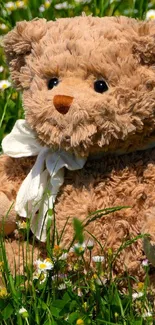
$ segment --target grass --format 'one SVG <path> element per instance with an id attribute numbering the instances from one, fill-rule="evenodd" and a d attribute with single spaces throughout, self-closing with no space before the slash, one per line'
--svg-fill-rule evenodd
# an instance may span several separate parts
<path id="1" fill-rule="evenodd" d="M 46 246 L 46 259 L 37 262 L 32 253 L 32 258 L 28 260 L 28 246 L 24 251 L 23 241 L 18 240 L 21 245 L 24 263 L 22 274 L 17 274 L 15 266 L 14 273 L 9 267 L 7 260 L 5 243 L 2 236 L 0 240 L 0 319 L 0 324 L 9 325 L 35 324 L 40 325 L 61 325 L 68 324 L 85 325 L 118 324 L 126 325 L 131 324 L 136 325 L 155 324 L 154 315 L 154 293 L 150 290 L 149 277 L 149 266 L 146 261 L 144 268 L 146 276 L 144 282 L 140 283 L 128 274 L 118 276 L 114 278 L 112 274 L 112 266 L 119 253 L 127 246 L 140 238 L 135 238 L 131 241 L 123 243 L 115 255 L 110 249 L 106 256 L 103 249 L 103 261 L 92 262 L 93 246 L 84 245 L 84 226 L 95 218 L 99 218 L 103 211 L 98 211 L 83 225 L 78 220 L 74 219 L 74 237 L 70 244 L 72 250 L 65 250 L 61 245 L 61 237 L 57 240 L 56 231 L 52 241 L 48 238 Z M 24 19 L 29 20 L 36 17 L 51 19 L 79 15 L 84 11 L 87 15 L 91 14 L 100 16 L 109 15 L 124 15 L 141 19 L 145 19 L 146 12 L 151 9 L 155 9 L 155 1 L 139 0 L 119 1 L 94 0 L 86 1 L 50 1 L 33 0 L 21 2 L 17 1 L 8 9 L 6 1 L 0 0 L 0 45 L 4 34 L 14 26 L 16 22 Z M 21 95 L 13 87 L 9 87 L 0 91 L 0 140 L 11 130 L 16 120 L 24 117 L 21 99 Z M 2 47 L 0 47 L 0 80 L 9 80 L 9 73 Z M 35 244 L 30 236 L 29 225 L 25 224 L 19 224 L 19 237 L 25 238 L 25 242 Z M 79 246 L 75 248 L 75 239 L 79 242 Z M 125 290 L 121 284 L 125 284 Z"/>
<path id="2" fill-rule="evenodd" d="M 137 279 L 127 273 L 113 277 L 112 269 L 116 259 L 122 250 L 143 236 L 140 236 L 122 244 L 117 252 L 113 253 L 109 248 L 107 255 L 102 247 L 103 254 L 99 256 L 93 256 L 93 251 L 95 243 L 95 239 L 92 235 L 93 240 L 85 241 L 85 225 L 75 218 L 73 222 L 74 232 L 73 238 L 68 249 L 64 249 L 61 245 L 62 233 L 58 239 L 56 229 L 56 223 L 54 226 L 55 232 L 53 235 L 54 240 L 47 240 L 46 247 L 46 258 L 34 258 L 33 254 L 28 260 L 28 252 L 29 246 L 25 251 L 23 246 L 24 237 L 27 243 L 34 241 L 30 237 L 29 224 L 19 224 L 19 236 L 21 236 L 19 243 L 22 247 L 23 261 L 23 270 L 21 273 L 17 272 L 17 263 L 13 273 L 10 269 L 7 260 L 5 244 L 1 236 L 0 263 L 1 278 L 0 297 L 0 324 L 30 324 L 46 325 L 49 324 L 59 325 L 70 324 L 82 325 L 93 324 L 120 324 L 124 325 L 131 324 L 153 324 L 153 305 L 152 300 L 154 295 L 149 286 L 149 267 L 147 261 L 144 263 L 145 279 L 143 283 L 137 281 Z M 118 208 L 106 209 L 94 212 L 93 216 L 86 217 L 90 222 L 102 216 L 127 207 L 120 207 Z M 37 245 L 33 242 L 32 250 Z"/>

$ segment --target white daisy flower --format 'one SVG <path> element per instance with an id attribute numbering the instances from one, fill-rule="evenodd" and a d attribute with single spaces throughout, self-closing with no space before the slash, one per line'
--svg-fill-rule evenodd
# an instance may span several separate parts
<path id="1" fill-rule="evenodd" d="M 37 271 L 42 272 L 47 272 L 45 271 L 53 269 L 54 266 L 52 261 L 51 260 L 47 258 L 48 259 L 43 260 L 43 261 L 39 259 L 35 261 L 35 265 L 37 269 Z"/>
<path id="2" fill-rule="evenodd" d="M 67 288 L 65 287 L 67 287 L 65 283 L 61 283 L 58 287 L 58 290 L 63 290 Z"/>
<path id="3" fill-rule="evenodd" d="M 134 300 L 135 300 L 143 296 L 145 294 L 142 292 L 137 292 L 139 293 L 136 292 L 132 294 L 133 301 Z"/>
<path id="4" fill-rule="evenodd" d="M 87 4 L 91 2 L 91 0 L 75 0 L 76 3 Z"/>
<path id="5" fill-rule="evenodd" d="M 45 10 L 45 8 L 43 4 L 39 7 L 39 11 L 42 12 L 46 11 Z"/>
<path id="6" fill-rule="evenodd" d="M 2 90 L 4 90 L 12 85 L 11 84 L 8 80 L 0 80 L 0 89 Z"/>
<path id="7" fill-rule="evenodd" d="M 66 260 L 68 255 L 68 253 L 63 253 L 59 258 L 59 260 Z"/>
<path id="8" fill-rule="evenodd" d="M 98 262 L 96 263 L 100 262 L 102 262 L 106 259 L 105 258 L 104 256 L 93 256 L 92 259 L 93 262 Z"/>
<path id="9" fill-rule="evenodd" d="M 15 1 L 15 4 L 17 8 L 24 8 L 25 6 L 25 5 L 24 1 Z"/>
<path id="10" fill-rule="evenodd" d="M 19 313 L 22 317 L 27 318 L 28 316 L 28 311 L 23 307 L 22 306 L 19 310 Z"/>
<path id="11" fill-rule="evenodd" d="M 47 0 L 44 2 L 44 6 L 46 10 L 47 9 L 50 7 L 51 3 L 51 1 Z"/>
<path id="12" fill-rule="evenodd" d="M 151 9 L 147 11 L 146 16 L 146 20 L 155 20 L 155 10 Z"/>
<path id="13" fill-rule="evenodd" d="M 0 73 L 4 71 L 4 67 L 2 66 L 0 66 Z"/>
<path id="14" fill-rule="evenodd" d="M 64 9 L 69 9 L 73 7 L 71 4 L 70 6 L 66 0 L 65 2 L 61 3 L 55 5 L 55 9 L 59 10 Z"/>
<path id="15" fill-rule="evenodd" d="M 5 30 L 8 29 L 7 25 L 3 23 L 1 25 L 0 23 L 0 28 L 1 30 Z"/>
<path id="16" fill-rule="evenodd" d="M 16 6 L 14 2 L 10 1 L 11 2 L 7 2 L 5 5 L 5 8 L 9 10 L 10 11 L 12 11 L 16 9 Z"/>
<path id="17" fill-rule="evenodd" d="M 83 244 L 77 243 L 73 246 L 73 251 L 80 254 L 80 253 L 84 253 L 84 251 L 86 247 L 86 243 L 85 242 L 81 243 Z"/>

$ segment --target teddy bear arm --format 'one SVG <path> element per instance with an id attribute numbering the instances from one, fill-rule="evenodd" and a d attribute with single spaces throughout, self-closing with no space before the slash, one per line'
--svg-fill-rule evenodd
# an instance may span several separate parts
<path id="1" fill-rule="evenodd" d="M 7 235 L 13 232 L 16 226 L 16 213 L 14 208 L 14 204 L 18 190 L 22 182 L 30 170 L 34 162 L 34 156 L 32 159 L 31 157 L 27 158 L 12 158 L 5 155 L 1 155 L 0 158 L 0 230 L 3 234 Z"/>

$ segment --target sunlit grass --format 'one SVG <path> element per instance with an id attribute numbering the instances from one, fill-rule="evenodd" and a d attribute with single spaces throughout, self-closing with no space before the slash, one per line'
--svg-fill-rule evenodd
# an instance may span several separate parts
<path id="1" fill-rule="evenodd" d="M 132 244 L 144 236 L 139 236 L 121 245 L 117 252 L 113 253 L 110 249 L 106 252 L 103 247 L 101 255 L 94 255 L 94 247 L 97 241 L 93 236 L 91 240 L 85 240 L 86 232 L 85 225 L 75 218 L 73 221 L 74 233 L 73 237 L 68 248 L 63 247 L 61 240 L 63 236 L 64 228 L 59 237 L 54 235 L 54 241 L 47 241 L 46 246 L 46 250 L 42 247 L 38 248 L 38 254 L 28 254 L 38 247 L 31 237 L 29 227 L 29 223 L 21 222 L 18 223 L 18 233 L 17 246 L 22 247 L 23 255 L 22 253 L 23 265 L 22 270 L 18 268 L 18 258 L 14 265 L 9 266 L 6 253 L 7 249 L 6 244 L 1 236 L 0 249 L 0 324 L 36 324 L 40 325 L 55 324 L 79 324 L 83 325 L 92 324 L 153 324 L 153 317 L 154 313 L 152 301 L 154 294 L 149 285 L 149 266 L 147 260 L 143 262 L 143 266 L 145 273 L 144 283 L 140 282 L 134 277 L 127 273 L 113 277 L 112 272 L 113 264 L 121 251 Z M 118 208 L 112 208 L 94 212 L 92 221 L 91 216 L 87 217 L 91 222 L 96 219 L 113 211 L 118 210 Z M 25 250 L 24 248 L 24 242 L 28 242 Z M 56 227 L 56 223 L 53 228 L 57 234 Z M 28 243 L 34 244 L 29 247 Z M 125 207 L 119 207 L 119 210 Z"/>

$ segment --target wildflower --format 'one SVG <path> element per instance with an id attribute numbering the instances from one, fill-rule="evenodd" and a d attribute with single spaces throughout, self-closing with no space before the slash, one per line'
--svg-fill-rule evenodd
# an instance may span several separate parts
<path id="1" fill-rule="evenodd" d="M 39 259 L 35 261 L 35 266 L 36 266 L 38 271 L 41 272 L 47 272 L 45 271 L 53 269 L 54 265 L 53 267 L 53 263 L 50 259 L 46 259 L 43 261 Z"/>
<path id="2" fill-rule="evenodd" d="M 39 8 L 40 13 L 41 12 L 44 12 L 45 10 L 45 6 L 42 4 Z"/>
<path id="3" fill-rule="evenodd" d="M 0 89 L 4 90 L 12 85 L 11 84 L 8 80 L 7 80 L 0 80 Z"/>
<path id="4" fill-rule="evenodd" d="M 0 287 L 0 298 L 6 298 L 8 295 L 7 289 L 4 287 Z"/>
<path id="5" fill-rule="evenodd" d="M 4 71 L 4 67 L 2 66 L 0 66 L 0 73 Z"/>
<path id="6" fill-rule="evenodd" d="M 62 255 L 62 250 L 60 246 L 58 245 L 54 245 L 53 252 L 54 257 L 60 257 L 58 256 Z"/>
<path id="7" fill-rule="evenodd" d="M 51 3 L 49 0 L 46 0 L 44 4 L 45 9 L 48 9 L 50 7 Z"/>
<path id="8" fill-rule="evenodd" d="M 94 241 L 90 239 L 89 239 L 87 243 L 87 247 L 90 251 L 94 246 Z"/>
<path id="9" fill-rule="evenodd" d="M 86 4 L 91 2 L 91 0 L 75 0 L 76 3 L 79 3 Z"/>
<path id="10" fill-rule="evenodd" d="M 19 313 L 23 318 L 27 318 L 28 317 L 28 313 L 27 310 L 23 307 L 22 306 L 19 310 Z"/>
<path id="11" fill-rule="evenodd" d="M 14 2 L 10 1 L 9 3 L 8 1 L 5 5 L 5 8 L 9 11 L 14 11 L 16 8 L 16 6 Z"/>
<path id="12" fill-rule="evenodd" d="M 137 292 L 139 293 L 136 292 L 132 294 L 133 301 L 134 300 L 135 300 L 142 297 L 144 294 L 143 292 Z"/>
<path id="13" fill-rule="evenodd" d="M 63 290 L 67 288 L 65 287 L 67 287 L 65 283 L 61 283 L 58 287 L 58 290 Z"/>
<path id="14" fill-rule="evenodd" d="M 7 30 L 8 28 L 6 24 L 2 23 L 1 25 L 0 23 L 0 29 L 3 30 Z"/>
<path id="15" fill-rule="evenodd" d="M 86 247 L 86 244 L 85 243 L 79 244 L 81 243 L 77 243 L 73 246 L 73 250 L 75 253 L 82 254 L 83 254 Z"/>
<path id="16" fill-rule="evenodd" d="M 141 291 L 144 289 L 144 283 L 143 282 L 139 282 L 137 285 L 138 286 L 138 290 Z"/>
<path id="17" fill-rule="evenodd" d="M 97 261 L 97 263 L 102 262 L 103 262 L 105 258 L 103 257 L 105 256 L 93 256 L 92 259 L 92 261 L 96 263 Z"/>
<path id="18" fill-rule="evenodd" d="M 68 253 L 63 253 L 59 258 L 59 260 L 66 260 L 68 255 Z"/>
<path id="19" fill-rule="evenodd" d="M 155 20 L 155 10 L 151 9 L 147 11 L 146 16 L 146 20 Z"/>
<path id="20" fill-rule="evenodd" d="M 69 5 L 67 1 L 66 1 L 62 3 L 60 3 L 55 5 L 55 9 L 59 10 L 64 9 L 68 9 L 72 8 L 72 5 Z"/>
<path id="21" fill-rule="evenodd" d="M 146 259 L 142 261 L 142 266 L 144 267 L 148 266 L 148 259 Z"/>
<path id="22" fill-rule="evenodd" d="M 16 222 L 18 229 L 23 229 L 21 230 L 26 229 L 27 229 L 27 222 L 19 220 L 19 221 Z"/>
<path id="23" fill-rule="evenodd" d="M 20 9 L 25 7 L 25 5 L 24 1 L 16 1 L 15 3 L 16 7 Z"/>
<path id="24" fill-rule="evenodd" d="M 38 279 L 40 284 L 44 283 L 47 278 L 47 273 L 45 272 L 37 272 L 39 273 L 34 273 L 33 276 L 33 280 L 37 279 L 37 281 Z"/>
<path id="25" fill-rule="evenodd" d="M 151 317 L 152 315 L 153 314 L 149 311 L 148 311 L 143 314 L 142 315 L 143 318 Z"/>
<path id="26" fill-rule="evenodd" d="M 81 319 L 77 319 L 76 324 L 77 325 L 84 325 L 84 321 Z"/>

